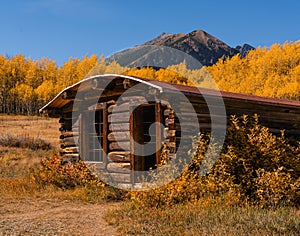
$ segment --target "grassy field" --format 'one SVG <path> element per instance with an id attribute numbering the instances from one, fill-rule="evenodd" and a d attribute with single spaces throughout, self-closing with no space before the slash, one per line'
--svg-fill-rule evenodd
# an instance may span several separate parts
<path id="1" fill-rule="evenodd" d="M 14 116 L 0 115 L 0 193 L 2 198 L 9 197 L 14 197 L 18 198 L 36 196 L 41 192 L 37 186 L 30 179 L 30 170 L 37 169 L 42 158 L 46 156 L 52 156 L 57 152 L 55 147 L 58 145 L 58 137 L 59 133 L 57 120 L 41 117 Z M 32 149 L 28 147 L 18 147 L 17 142 L 21 143 L 25 143 L 25 140 L 29 140 L 33 143 L 37 139 L 42 139 L 50 144 L 52 146 L 48 150 L 38 149 Z"/>
<path id="2" fill-rule="evenodd" d="M 34 138 L 41 138 L 47 142 L 53 145 L 53 147 L 58 147 L 59 127 L 58 119 L 54 119 L 45 117 L 33 116 L 20 116 L 6 115 L 0 114 L 0 136 L 28 136 Z"/>
<path id="3" fill-rule="evenodd" d="M 124 235 L 184 235 L 276 235 L 299 235 L 300 231 L 300 211 L 294 208 L 285 207 L 276 209 L 264 209 L 253 207 L 225 206 L 221 204 L 203 204 L 202 202 L 181 204 L 163 209 L 157 209 L 153 208 L 147 209 L 141 207 L 131 202 L 122 205 L 120 209 L 111 210 L 106 215 L 106 220 L 115 226 L 117 226 L 119 231 Z"/>
<path id="4" fill-rule="evenodd" d="M 259 235 L 300 235 L 300 211 L 296 207 L 284 206 L 269 208 L 262 208 L 239 203 L 228 203 L 226 199 L 218 198 L 205 198 L 164 207 L 154 207 L 142 205 L 132 197 L 127 197 L 126 193 L 107 187 L 100 187 L 96 184 L 80 184 L 69 187 L 65 185 L 58 185 L 50 178 L 58 178 L 59 174 L 65 175 L 58 180 L 69 183 L 67 178 L 71 177 L 75 172 L 68 173 L 54 172 L 62 169 L 48 165 L 41 169 L 41 160 L 46 157 L 51 157 L 57 154 L 59 131 L 59 120 L 40 117 L 33 117 L 0 115 L 0 174 L 0 235 L 27 235 L 51 234 L 62 235 L 76 235 L 80 234 L 89 235 Z M 39 147 L 34 145 L 15 147 L 14 143 L 21 140 L 21 144 L 29 140 L 29 144 L 38 143 Z M 43 150 L 40 139 L 51 147 Z M 44 181 L 37 181 L 37 177 L 42 178 Z M 50 171 L 44 171 L 49 167 Z M 49 181 L 45 181 L 48 177 Z"/>

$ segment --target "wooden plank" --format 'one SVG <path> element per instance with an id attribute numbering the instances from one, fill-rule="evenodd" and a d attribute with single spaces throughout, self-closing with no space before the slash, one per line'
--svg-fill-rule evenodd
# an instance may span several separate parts
<path id="1" fill-rule="evenodd" d="M 74 100 L 76 96 L 77 92 L 78 91 L 66 90 L 68 91 L 64 91 L 61 95 L 61 98 L 65 100 Z"/>
<path id="2" fill-rule="evenodd" d="M 108 121 L 109 123 L 120 122 L 129 122 L 130 117 L 129 112 L 124 112 L 122 113 L 116 113 L 108 115 Z"/>
<path id="3" fill-rule="evenodd" d="M 135 165 L 134 148 L 134 128 L 133 111 L 134 109 L 135 108 L 131 107 L 129 109 L 130 116 L 129 123 L 129 131 L 132 138 L 131 140 L 130 138 L 130 162 L 131 170 L 135 170 Z M 131 182 L 134 182 L 135 178 L 135 174 L 134 171 L 132 171 L 130 177 Z"/>
<path id="4" fill-rule="evenodd" d="M 79 136 L 79 133 L 78 132 L 68 131 L 62 131 L 60 136 L 58 137 L 61 139 L 63 139 L 69 137 L 75 137 Z"/>
<path id="5" fill-rule="evenodd" d="M 101 93 L 101 97 L 99 92 L 93 93 L 86 93 L 84 96 L 84 100 L 89 101 L 89 100 L 93 101 L 103 99 L 103 100 L 106 99 L 113 97 L 117 97 L 123 94 L 124 93 L 124 89 L 115 89 L 113 90 L 105 90 L 105 91 Z"/>
<path id="6" fill-rule="evenodd" d="M 108 107 L 108 111 L 109 113 L 116 112 L 120 112 L 129 111 L 129 106 L 130 106 L 129 102 L 124 103 L 119 105 L 118 104 L 112 105 Z"/>
<path id="7" fill-rule="evenodd" d="M 78 142 L 79 138 L 79 136 L 75 136 L 73 137 L 69 137 L 62 139 L 60 139 L 60 143 L 71 142 Z"/>
<path id="8" fill-rule="evenodd" d="M 141 107 L 137 107 L 132 113 L 130 121 L 131 126 L 130 131 L 131 137 L 132 135 L 133 142 L 131 142 L 131 152 L 134 155 L 130 158 L 133 159 L 133 166 L 134 170 L 141 171 L 145 170 L 145 163 L 144 156 L 140 154 L 144 153 L 143 147 L 144 141 L 144 135 L 143 118 L 144 120 L 143 113 L 143 108 Z M 134 146 L 134 142 L 141 144 L 142 145 L 136 146 Z M 135 178 L 137 177 L 139 176 L 135 176 Z M 134 107 L 130 108 L 133 109 L 133 108 Z"/>
<path id="9" fill-rule="evenodd" d="M 121 173 L 128 173 L 130 174 L 131 172 L 130 167 L 130 163 L 128 162 L 124 162 L 126 163 L 122 162 L 116 163 L 117 162 L 112 162 L 107 164 L 106 168 L 108 172 Z"/>
<path id="10" fill-rule="evenodd" d="M 76 145 L 76 147 L 69 147 L 63 148 L 59 150 L 61 154 L 62 153 L 79 153 L 79 149 Z"/>
<path id="11" fill-rule="evenodd" d="M 134 96 L 125 96 L 121 98 L 123 102 L 130 101 L 128 102 L 132 101 L 136 102 L 137 101 L 142 101 L 147 102 L 147 101 L 144 96 L 136 95 L 132 95 Z"/>
<path id="12" fill-rule="evenodd" d="M 77 138 L 79 137 L 79 133 L 73 133 L 73 135 L 71 134 L 61 134 L 59 137 L 59 139 L 70 138 L 72 137 Z"/>
<path id="13" fill-rule="evenodd" d="M 80 156 L 84 159 L 82 160 L 87 160 L 89 156 L 89 145 L 88 128 L 88 117 L 89 113 L 88 112 L 84 112 L 81 114 L 80 123 Z"/>
<path id="14" fill-rule="evenodd" d="M 128 151 L 113 151 L 108 153 L 108 157 L 110 160 L 108 161 L 112 162 L 110 161 L 117 162 L 130 162 L 130 152 Z"/>
<path id="15" fill-rule="evenodd" d="M 62 142 L 60 145 L 61 148 L 72 147 L 76 147 L 77 145 L 74 141 L 71 141 L 67 142 Z"/>
<path id="16" fill-rule="evenodd" d="M 176 111 L 189 112 L 193 112 L 193 110 L 197 112 L 198 113 L 209 113 L 209 109 L 207 104 L 188 103 L 181 103 L 176 106 Z M 217 110 L 223 108 L 222 106 L 218 106 L 217 104 L 215 105 L 213 104 L 209 106 L 215 110 Z M 192 108 L 191 106 L 192 104 Z"/>
<path id="17" fill-rule="evenodd" d="M 109 131 L 129 131 L 129 123 L 111 123 L 109 126 Z"/>
<path id="18" fill-rule="evenodd" d="M 103 128 L 102 132 L 103 140 L 102 146 L 104 155 L 103 156 L 103 161 L 106 165 L 107 161 L 106 156 L 108 153 L 108 140 L 107 135 L 108 137 L 108 121 L 107 114 L 108 116 L 107 108 L 107 104 L 105 103 L 103 103 L 103 109 L 102 113 L 103 123 L 102 129 Z"/>
<path id="19" fill-rule="evenodd" d="M 158 102 L 156 102 L 155 105 L 155 113 L 156 131 L 156 151 L 157 149 L 155 156 L 156 154 L 156 164 L 160 164 L 161 162 L 161 153 L 162 139 L 162 133 L 160 124 L 162 123 L 162 113 L 161 104 Z"/>
<path id="20" fill-rule="evenodd" d="M 245 100 L 235 99 L 225 98 L 224 101 L 226 108 L 231 108 L 229 107 L 240 109 L 246 109 L 250 108 L 253 109 L 253 108 L 264 111 L 274 111 L 274 110 L 282 112 L 295 113 L 300 114 L 300 110 L 299 107 L 296 107 L 283 104 L 269 103 L 259 101 L 255 101 Z"/>
<path id="21" fill-rule="evenodd" d="M 99 103 L 92 105 L 89 107 L 88 108 L 89 111 L 96 111 L 104 109 L 106 109 L 106 103 L 102 102 L 104 103 Z"/>
<path id="22" fill-rule="evenodd" d="M 131 136 L 130 137 L 130 132 L 128 131 L 120 131 L 118 132 L 112 132 L 107 135 L 107 139 L 110 141 L 126 141 L 130 140 Z"/>
<path id="23" fill-rule="evenodd" d="M 270 118 L 274 117 L 279 118 L 287 121 L 296 120 L 299 116 L 300 114 L 290 112 L 292 111 L 288 109 L 285 110 L 281 109 L 276 110 L 276 106 L 275 108 L 266 110 L 262 109 L 258 109 L 255 107 L 245 107 L 241 108 L 233 107 L 227 107 L 226 110 L 228 115 L 234 114 L 237 115 L 247 114 L 251 116 L 254 114 L 258 114 L 259 116 L 272 117 Z"/>
<path id="24" fill-rule="evenodd" d="M 109 149 L 113 151 L 114 150 L 125 150 L 130 151 L 130 141 L 127 141 L 123 142 L 125 141 L 121 142 L 123 141 L 120 141 L 116 142 L 111 142 L 109 145 Z"/>

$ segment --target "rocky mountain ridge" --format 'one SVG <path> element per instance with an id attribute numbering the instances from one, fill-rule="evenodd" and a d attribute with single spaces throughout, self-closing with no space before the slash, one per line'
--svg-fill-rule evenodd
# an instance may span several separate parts
<path id="1" fill-rule="evenodd" d="M 108 60 L 115 60 L 123 66 L 135 66 L 156 64 L 166 60 L 167 63 L 159 65 L 163 67 L 168 65 L 181 63 L 179 62 L 189 60 L 187 56 L 177 54 L 170 50 L 164 50 L 164 48 L 176 49 L 194 58 L 202 65 L 209 66 L 217 62 L 221 58 L 231 57 L 239 53 L 242 57 L 246 56 L 249 51 L 255 49 L 250 44 L 244 44 L 243 46 L 231 47 L 217 38 L 202 30 L 196 30 L 187 34 L 181 33 L 174 34 L 164 33 L 153 39 L 143 44 L 117 53 L 111 56 Z M 198 67 L 193 65 L 196 63 L 192 63 L 192 67 Z"/>

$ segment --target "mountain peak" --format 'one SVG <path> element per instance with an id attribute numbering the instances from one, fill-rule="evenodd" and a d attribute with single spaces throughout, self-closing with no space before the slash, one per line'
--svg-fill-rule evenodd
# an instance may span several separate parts
<path id="1" fill-rule="evenodd" d="M 228 45 L 217 38 L 202 30 L 195 30 L 191 32 L 186 34 L 182 33 L 172 34 L 164 32 L 157 37 L 141 45 L 142 46 L 164 46 L 176 49 L 186 53 L 198 60 L 202 65 L 208 66 L 213 64 L 219 60 L 219 58 L 225 58 L 234 56 L 236 54 L 240 53 L 241 57 L 247 55 L 248 51 L 254 49 L 251 45 L 245 44 L 241 47 L 232 48 Z M 118 53 L 112 56 L 117 60 L 123 61 L 129 64 L 120 64 L 123 66 L 129 65 L 131 59 L 129 58 L 134 58 L 134 64 L 140 59 L 136 56 L 141 54 L 137 52 L 137 48 L 133 48 Z M 169 58 L 169 62 L 177 62 L 176 58 Z"/>
<path id="2" fill-rule="evenodd" d="M 204 65 L 211 65 L 215 63 L 219 58 L 224 57 L 230 57 L 238 53 L 238 50 L 232 48 L 226 44 L 215 37 L 202 30 L 195 30 L 187 34 L 180 33 L 176 34 L 170 34 L 164 33 L 152 40 L 143 45 L 166 46 L 180 50 L 187 53 L 195 58 L 199 61 Z"/>

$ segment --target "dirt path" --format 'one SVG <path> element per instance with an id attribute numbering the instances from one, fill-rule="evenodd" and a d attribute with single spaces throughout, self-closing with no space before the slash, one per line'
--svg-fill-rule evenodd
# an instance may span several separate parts
<path id="1" fill-rule="evenodd" d="M 74 202 L 49 199 L 39 199 L 34 198 L 21 200 L 9 199 L 0 199 L 0 235 L 102 235 L 104 236 L 119 235 L 112 226 L 108 225 L 103 218 L 103 214 L 107 210 L 118 206 L 118 203 L 106 203 L 98 204 L 78 203 Z"/>

